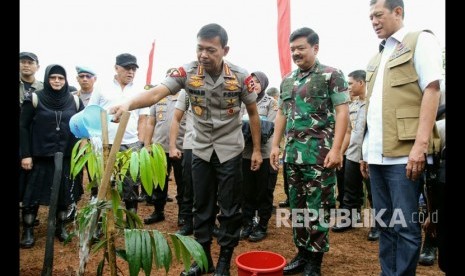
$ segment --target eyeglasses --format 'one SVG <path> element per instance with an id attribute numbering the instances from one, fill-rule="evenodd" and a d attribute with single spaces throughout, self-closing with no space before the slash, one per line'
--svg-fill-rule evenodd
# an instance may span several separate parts
<path id="1" fill-rule="evenodd" d="M 89 79 L 93 78 L 93 75 L 87 74 L 82 74 L 77 76 L 81 79 L 85 78 Z"/>
<path id="2" fill-rule="evenodd" d="M 63 81 L 65 80 L 64 76 L 58 75 L 50 75 L 49 78 L 49 80 L 53 80 L 58 79 L 59 81 Z"/>
<path id="3" fill-rule="evenodd" d="M 137 67 L 133 65 L 130 65 L 126 66 L 120 66 L 122 67 L 126 70 L 128 71 L 133 70 L 133 71 L 137 71 Z"/>

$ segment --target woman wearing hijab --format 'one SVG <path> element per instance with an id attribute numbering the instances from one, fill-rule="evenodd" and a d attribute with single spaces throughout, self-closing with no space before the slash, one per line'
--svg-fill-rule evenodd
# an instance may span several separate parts
<path id="1" fill-rule="evenodd" d="M 263 159 L 263 163 L 258 171 L 251 171 L 252 142 L 250 137 L 245 137 L 245 145 L 242 162 L 243 170 L 243 203 L 242 207 L 243 217 L 243 228 L 241 232 L 240 238 L 255 242 L 262 240 L 266 237 L 268 222 L 272 215 L 273 199 L 273 194 L 277 178 L 277 172 L 270 165 L 269 159 L 271 148 L 273 124 L 278 108 L 276 100 L 265 93 L 268 83 L 268 78 L 263 72 L 257 71 L 251 74 L 254 85 L 254 92 L 258 95 L 256 100 L 258 112 L 261 120 L 261 152 Z M 256 211 L 258 211 L 258 223 L 254 225 L 253 221 Z M 244 131 L 244 125 L 247 129 L 247 115 L 243 113 Z M 245 107 L 242 112 L 246 112 Z"/>
<path id="2" fill-rule="evenodd" d="M 56 218 L 56 235 L 60 241 L 66 240 L 68 235 L 64 226 L 68 206 L 72 203 L 79 200 L 82 193 L 82 187 L 77 180 L 71 181 L 70 176 L 70 158 L 72 149 L 77 140 L 71 132 L 69 126 L 70 118 L 85 107 L 80 99 L 78 105 L 70 92 L 65 70 L 61 65 L 53 64 L 46 68 L 44 79 L 44 88 L 36 93 L 30 93 L 25 99 L 21 108 L 20 125 L 21 165 L 24 170 L 29 170 L 30 174 L 24 194 L 22 214 L 23 230 L 20 246 L 24 248 L 32 248 L 35 242 L 33 233 L 34 221 L 37 215 L 39 205 L 49 205 L 54 172 L 55 168 L 54 161 L 54 153 L 63 152 L 62 180 L 60 186 Z"/>

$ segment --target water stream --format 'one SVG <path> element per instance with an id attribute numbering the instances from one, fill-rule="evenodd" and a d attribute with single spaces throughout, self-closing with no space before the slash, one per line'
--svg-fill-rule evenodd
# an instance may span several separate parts
<path id="1" fill-rule="evenodd" d="M 78 233 L 79 239 L 79 270 L 78 275 L 84 275 L 86 265 L 88 261 L 91 245 L 90 243 L 93 236 L 97 229 L 97 223 L 99 212 L 97 208 L 97 197 L 93 197 L 89 203 L 89 204 L 93 206 L 92 211 L 88 214 L 90 217 L 90 222 L 87 226 L 86 224 L 84 229 L 79 229 Z M 90 136 L 90 142 L 92 146 L 92 152 L 96 155 L 100 169 L 98 171 L 96 176 L 98 185 L 100 185 L 103 173 L 103 148 L 102 143 L 101 136 Z"/>

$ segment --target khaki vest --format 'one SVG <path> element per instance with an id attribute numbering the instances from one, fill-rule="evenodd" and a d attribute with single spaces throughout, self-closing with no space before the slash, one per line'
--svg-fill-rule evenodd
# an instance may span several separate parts
<path id="1" fill-rule="evenodd" d="M 395 157 L 408 156 L 415 140 L 419 123 L 420 108 L 423 94 L 418 84 L 418 75 L 414 66 L 414 53 L 420 31 L 408 33 L 404 38 L 402 42 L 396 48 L 385 65 L 382 101 L 383 156 L 390 157 Z M 370 99 L 381 59 L 382 53 L 378 53 L 368 64 L 366 79 L 367 87 L 367 112 L 369 108 Z M 440 139 L 435 125 L 429 139 L 428 153 L 436 152 L 440 151 Z"/>

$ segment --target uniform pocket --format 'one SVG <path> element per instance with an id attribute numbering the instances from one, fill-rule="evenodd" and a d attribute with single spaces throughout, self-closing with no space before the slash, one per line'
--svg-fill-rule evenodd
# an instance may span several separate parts
<path id="1" fill-rule="evenodd" d="M 409 140 L 415 140 L 418 128 L 419 122 L 420 107 L 415 107 L 411 106 L 411 107 L 400 108 L 396 109 L 396 119 L 397 127 L 398 139 L 402 141 Z"/>

